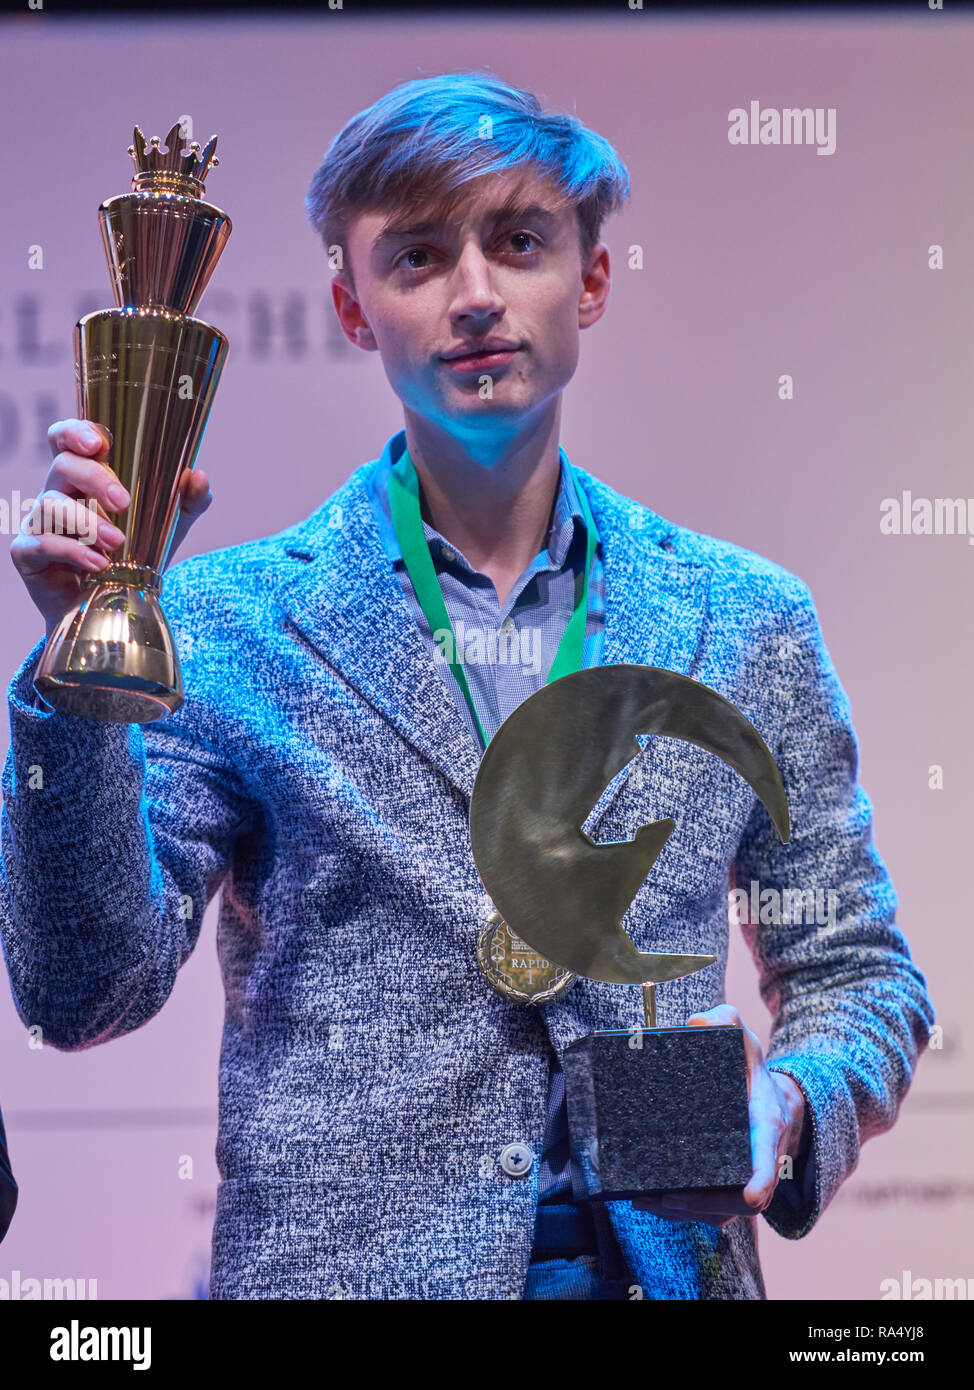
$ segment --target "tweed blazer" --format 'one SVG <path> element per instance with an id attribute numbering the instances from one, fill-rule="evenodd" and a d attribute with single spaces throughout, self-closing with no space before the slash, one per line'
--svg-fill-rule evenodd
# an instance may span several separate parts
<path id="1" fill-rule="evenodd" d="M 56 1048 L 79 1051 L 139 1028 L 163 1006 L 198 939 L 205 906 L 222 886 L 217 945 L 225 990 L 216 1156 L 221 1174 L 212 1243 L 211 1298 L 519 1299 L 526 1275 L 538 1197 L 538 1160 L 524 1177 L 507 1176 L 498 1155 L 514 1141 L 541 1153 L 550 1055 L 589 1031 L 639 1023 L 640 990 L 580 979 L 561 999 L 539 1009 L 510 1004 L 486 986 L 476 967 L 475 938 L 490 907 L 471 855 L 467 815 L 480 754 L 422 641 L 375 525 L 365 481 L 378 460 L 362 465 L 309 518 L 273 536 L 185 559 L 166 573 L 162 598 L 181 654 L 186 700 L 177 713 L 151 725 L 105 725 L 35 703 L 31 680 L 44 643 L 29 654 L 8 688 L 11 743 L 2 778 L 0 933 L 18 1014 Z M 862 1140 L 892 1126 L 934 1019 L 925 984 L 895 923 L 897 896 L 872 839 L 872 806 L 857 781 L 858 743 L 806 584 L 767 558 L 673 524 L 576 466 L 604 543 L 605 660 L 667 667 L 711 686 L 745 712 L 775 755 L 788 794 L 793 838 L 784 846 L 747 783 L 710 752 L 656 735 L 605 790 L 584 827 L 598 840 L 630 838 L 641 824 L 672 814 L 678 825 L 622 922 L 639 949 L 711 953 L 717 963 L 658 990 L 658 1023 L 676 1025 L 724 1000 L 729 883 L 836 891 L 835 922 L 753 925 L 745 929 L 773 1024 L 768 1056 L 804 1090 L 812 1123 L 810 1183 L 783 1179 L 767 1212 L 720 1229 L 704 1222 L 672 1224 L 618 1200 L 608 1210 L 638 1298 L 753 1299 L 765 1297 L 755 1239 L 760 1220 L 790 1239 L 809 1232 L 857 1161 Z"/>

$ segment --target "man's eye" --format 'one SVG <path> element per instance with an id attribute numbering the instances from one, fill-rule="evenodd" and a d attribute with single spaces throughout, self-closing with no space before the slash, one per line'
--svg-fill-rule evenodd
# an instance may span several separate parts
<path id="1" fill-rule="evenodd" d="M 506 243 L 513 243 L 518 240 L 521 244 L 513 248 L 521 255 L 531 255 L 537 250 L 540 244 L 539 238 L 533 233 L 522 231 L 507 234 Z M 399 256 L 394 263 L 394 268 L 404 267 L 411 270 L 419 270 L 428 268 L 429 260 L 422 261 L 418 264 L 409 259 L 415 257 L 429 257 L 430 252 L 421 246 L 408 249 Z M 533 244 L 526 247 L 522 244 L 526 241 Z"/>
<path id="2" fill-rule="evenodd" d="M 512 241 L 516 238 L 525 238 L 534 243 L 538 244 L 538 240 L 533 233 L 521 231 L 510 234 L 509 239 Z M 526 254 L 530 254 L 530 249 L 524 253 Z"/>
<path id="3" fill-rule="evenodd" d="M 399 257 L 395 263 L 396 268 L 404 264 L 410 256 L 428 256 L 429 253 L 423 248 L 410 248 Z M 406 268 L 413 269 L 421 269 L 426 267 L 424 266 L 410 265 Z"/>

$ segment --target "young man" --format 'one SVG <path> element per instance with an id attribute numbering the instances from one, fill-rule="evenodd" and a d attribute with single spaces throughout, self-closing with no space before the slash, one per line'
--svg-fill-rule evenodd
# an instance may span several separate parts
<path id="1" fill-rule="evenodd" d="M 4 775 L 2 937 L 19 1013 L 57 1047 L 76 1050 L 131 1032 L 160 1010 L 198 937 L 204 907 L 223 884 L 218 944 L 226 991 L 211 1297 L 761 1299 L 756 1215 L 788 1238 L 806 1234 L 857 1161 L 860 1141 L 891 1126 L 933 1021 L 924 983 L 894 922 L 896 895 L 873 843 L 848 702 L 831 665 L 807 586 L 768 559 L 674 525 L 571 464 L 559 444 L 561 394 L 576 369 L 580 335 L 605 313 L 610 274 L 600 223 L 627 196 L 628 174 L 611 147 L 572 117 L 544 114 L 534 97 L 479 73 L 406 82 L 353 119 L 333 142 L 307 196 L 312 223 L 340 264 L 332 283 L 336 312 L 351 343 L 376 352 L 404 409 L 405 428 L 306 520 L 275 536 L 186 560 L 166 574 L 164 606 L 182 649 L 186 704 L 151 726 L 113 726 L 51 712 L 32 692 L 39 642 L 10 685 L 11 749 Z M 577 604 L 586 614 L 581 664 L 643 663 L 694 675 L 746 712 L 774 753 L 789 797 L 793 838 L 784 847 L 749 787 L 700 749 L 657 738 L 603 797 L 590 833 L 599 840 L 630 839 L 640 825 L 672 812 L 679 825 L 624 920 L 638 948 L 712 953 L 718 963 L 660 991 L 660 1024 L 742 1022 L 724 999 L 729 881 L 838 892 L 838 920 L 749 927 L 763 993 L 774 1014 L 768 1058 L 746 1027 L 754 1172 L 742 1200 L 612 1202 L 591 1212 L 574 1201 L 560 1065 L 565 1046 L 588 1031 L 638 1023 L 638 992 L 582 979 L 549 1004 L 520 1006 L 492 988 L 479 970 L 476 943 L 491 910 L 471 857 L 467 815 L 480 754 L 503 718 L 546 680 Z M 51 631 L 92 548 L 62 536 L 21 536 L 11 553 Z M 51 491 L 105 501 L 112 477 L 103 441 L 83 444 L 78 421 L 52 426 Z M 205 474 L 188 477 L 182 535 L 209 501 Z M 28 790 L 28 767 L 45 768 L 44 791 Z"/>

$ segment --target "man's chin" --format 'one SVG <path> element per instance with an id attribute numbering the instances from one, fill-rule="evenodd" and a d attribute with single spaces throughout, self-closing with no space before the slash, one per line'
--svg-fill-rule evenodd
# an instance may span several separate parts
<path id="1" fill-rule="evenodd" d="M 477 398 L 467 401 L 450 400 L 443 402 L 442 415 L 472 429 L 480 427 L 487 431 L 501 424 L 512 425 L 529 418 L 534 408 L 532 403 L 527 404 L 498 401 L 496 397 L 492 399 L 482 400 Z"/>

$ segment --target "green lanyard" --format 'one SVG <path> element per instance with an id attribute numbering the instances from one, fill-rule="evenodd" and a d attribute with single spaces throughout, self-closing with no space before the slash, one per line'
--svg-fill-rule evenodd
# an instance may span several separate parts
<path id="1" fill-rule="evenodd" d="M 474 718 L 484 747 L 489 743 L 473 702 L 462 661 L 457 660 L 456 640 L 424 533 L 420 507 L 418 478 L 408 450 L 404 452 L 390 470 L 389 499 L 392 522 L 403 558 L 417 597 L 432 633 L 440 631 L 451 635 L 450 651 L 444 653 Z M 587 550 L 583 583 L 547 678 L 547 683 L 581 669 L 587 614 L 589 577 L 598 534 L 584 490 L 575 478 L 575 488 L 587 526 Z"/>

